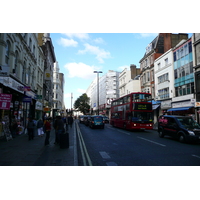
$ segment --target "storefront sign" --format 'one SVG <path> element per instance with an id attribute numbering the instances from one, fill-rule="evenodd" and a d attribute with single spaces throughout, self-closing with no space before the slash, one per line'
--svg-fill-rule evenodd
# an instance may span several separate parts
<path id="1" fill-rule="evenodd" d="M 26 91 L 25 94 L 27 96 L 33 98 L 31 99 L 35 99 L 36 95 L 34 92 L 30 91 Z"/>
<path id="2" fill-rule="evenodd" d="M 3 85 L 15 90 L 21 93 L 24 93 L 23 89 L 24 87 L 25 86 L 21 84 L 10 77 L 0 77 L 0 83 L 4 84 Z"/>
<path id="3" fill-rule="evenodd" d="M 42 110 L 43 108 L 43 104 L 41 102 L 37 101 L 35 107 L 36 110 Z"/>
<path id="4" fill-rule="evenodd" d="M 46 112 L 50 112 L 51 110 L 51 108 L 44 108 L 43 111 Z"/>
<path id="5" fill-rule="evenodd" d="M 191 102 L 191 100 L 188 101 L 176 102 L 177 103 L 173 102 L 172 104 L 172 108 L 186 107 L 193 107 L 194 106 L 194 102 Z"/>
<path id="6" fill-rule="evenodd" d="M 172 101 L 171 100 L 167 100 L 165 101 L 161 101 L 161 109 L 166 109 L 171 108 L 171 105 Z"/>
<path id="7" fill-rule="evenodd" d="M 1 92 L 0 97 L 0 109 L 5 110 L 9 110 L 10 109 L 10 105 L 12 97 L 12 94 L 2 94 Z"/>
<path id="8" fill-rule="evenodd" d="M 23 103 L 24 102 L 30 103 L 32 99 L 31 97 L 24 97 L 23 99 Z"/>
<path id="9" fill-rule="evenodd" d="M 195 107 L 200 107 L 200 102 L 196 102 L 195 105 Z"/>

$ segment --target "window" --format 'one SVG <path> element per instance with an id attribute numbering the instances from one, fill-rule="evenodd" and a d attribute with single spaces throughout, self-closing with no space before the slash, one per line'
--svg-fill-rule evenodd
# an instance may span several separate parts
<path id="1" fill-rule="evenodd" d="M 168 65 L 168 58 L 166 58 L 165 61 L 165 66 Z"/>
<path id="2" fill-rule="evenodd" d="M 5 61 L 6 64 L 10 63 L 9 62 L 10 48 L 10 43 L 11 42 L 7 41 L 6 48 Z"/>
<path id="3" fill-rule="evenodd" d="M 192 51 L 192 45 L 191 40 L 188 44 L 189 53 L 193 52 Z"/>
<path id="4" fill-rule="evenodd" d="M 157 64 L 158 68 L 159 70 L 160 68 L 160 63 Z"/>
<path id="5" fill-rule="evenodd" d="M 32 41 L 30 37 L 29 42 L 29 46 L 32 51 Z"/>
<path id="6" fill-rule="evenodd" d="M 22 71 L 22 82 L 25 83 L 25 78 L 26 66 L 26 62 L 24 60 Z"/>
<path id="7" fill-rule="evenodd" d="M 15 55 L 15 60 L 14 65 L 14 69 L 13 73 L 16 73 L 18 62 L 18 52 L 16 50 Z"/>
<path id="8" fill-rule="evenodd" d="M 147 81 L 150 81 L 150 74 L 151 73 L 147 72 Z"/>
<path id="9" fill-rule="evenodd" d="M 174 59 L 174 63 L 177 59 L 176 58 L 176 52 L 174 52 L 173 55 Z"/>

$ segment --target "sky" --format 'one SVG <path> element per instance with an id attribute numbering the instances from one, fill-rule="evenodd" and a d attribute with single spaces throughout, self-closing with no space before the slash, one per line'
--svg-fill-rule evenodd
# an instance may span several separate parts
<path id="1" fill-rule="evenodd" d="M 93 80 L 96 78 L 97 74 L 92 72 L 96 70 L 104 72 L 98 75 L 101 77 L 109 71 L 107 70 L 112 70 L 121 72 L 125 68 L 130 69 L 130 64 L 135 64 L 139 69 L 140 67 L 139 61 L 143 58 L 145 53 L 147 45 L 152 42 L 159 33 L 50 33 L 57 61 L 60 69 L 60 73 L 64 73 L 65 80 L 64 91 L 64 102 L 66 108 L 71 108 L 71 95 L 73 96 L 72 103 L 72 107 L 77 98 L 87 91 L 87 89 Z"/>

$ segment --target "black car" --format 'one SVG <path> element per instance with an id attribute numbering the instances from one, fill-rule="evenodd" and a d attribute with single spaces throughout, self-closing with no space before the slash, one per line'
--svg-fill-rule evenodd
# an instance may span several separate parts
<path id="1" fill-rule="evenodd" d="M 89 123 L 91 116 L 89 115 L 85 116 L 84 115 L 83 122 L 87 127 L 89 124 Z"/>
<path id="2" fill-rule="evenodd" d="M 103 118 L 104 122 L 105 123 L 109 123 L 109 118 L 104 116 Z"/>
<path id="3" fill-rule="evenodd" d="M 190 116 L 183 116 L 167 115 L 163 115 L 159 117 L 158 122 L 158 132 L 160 137 L 164 137 L 166 135 L 176 138 L 181 142 L 197 141 L 200 142 L 200 125 Z"/>

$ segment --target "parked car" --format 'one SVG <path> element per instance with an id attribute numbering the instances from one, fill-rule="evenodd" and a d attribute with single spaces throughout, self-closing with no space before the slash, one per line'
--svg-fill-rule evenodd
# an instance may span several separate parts
<path id="1" fill-rule="evenodd" d="M 176 138 L 181 142 L 197 141 L 200 142 L 200 125 L 190 116 L 183 116 L 167 115 L 163 115 L 159 117 L 158 122 L 158 131 L 159 135 L 161 138 L 165 136 L 166 135 Z"/>
<path id="2" fill-rule="evenodd" d="M 104 122 L 105 123 L 109 123 L 109 118 L 104 116 L 103 118 Z"/>
<path id="3" fill-rule="evenodd" d="M 104 126 L 103 117 L 98 115 L 94 115 L 96 116 L 91 116 L 90 120 L 89 121 L 89 127 L 92 128 L 99 127 L 97 128 L 102 128 L 103 130 Z"/>
<path id="4" fill-rule="evenodd" d="M 83 120 L 85 125 L 88 126 L 89 125 L 89 121 L 91 117 L 92 116 L 88 115 L 83 117 L 85 118 Z"/>
<path id="5" fill-rule="evenodd" d="M 79 123 L 84 123 L 84 115 L 80 115 L 82 116 L 79 116 Z"/>

